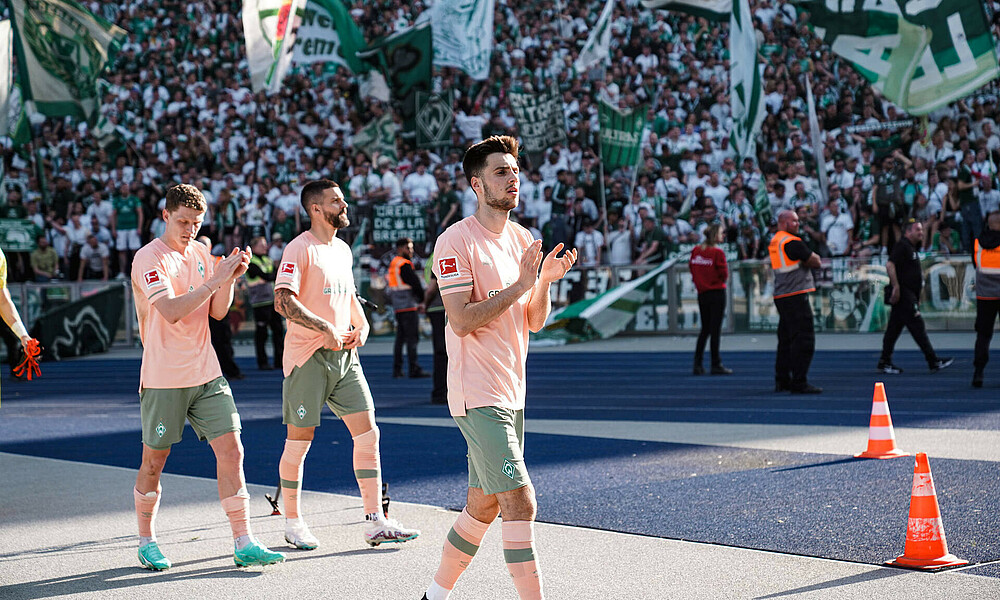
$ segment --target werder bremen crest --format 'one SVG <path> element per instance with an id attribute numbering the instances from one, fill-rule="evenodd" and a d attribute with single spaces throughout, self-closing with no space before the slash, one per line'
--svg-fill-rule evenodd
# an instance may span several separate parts
<path id="1" fill-rule="evenodd" d="M 95 97 L 97 77 L 105 62 L 105 52 L 86 24 L 80 21 L 78 14 L 67 10 L 62 2 L 47 0 L 24 0 L 25 12 L 22 34 L 39 64 L 51 75 L 64 83 L 76 99 Z"/>

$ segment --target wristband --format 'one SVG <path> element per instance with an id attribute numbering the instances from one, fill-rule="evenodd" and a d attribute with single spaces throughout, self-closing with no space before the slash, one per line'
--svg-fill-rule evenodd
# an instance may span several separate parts
<path id="1" fill-rule="evenodd" d="M 25 337 L 28 337 L 28 333 L 23 325 L 19 319 L 11 326 L 13 333 L 17 336 L 19 340 Z"/>

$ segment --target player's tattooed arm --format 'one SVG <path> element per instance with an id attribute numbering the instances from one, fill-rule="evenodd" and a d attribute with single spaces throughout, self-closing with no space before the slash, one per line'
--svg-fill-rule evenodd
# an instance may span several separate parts
<path id="1" fill-rule="evenodd" d="M 290 321 L 299 325 L 318 332 L 325 333 L 329 331 L 330 327 L 329 323 L 314 314 L 303 306 L 292 292 L 285 288 L 280 288 L 275 291 L 275 307 L 276 311 Z"/>

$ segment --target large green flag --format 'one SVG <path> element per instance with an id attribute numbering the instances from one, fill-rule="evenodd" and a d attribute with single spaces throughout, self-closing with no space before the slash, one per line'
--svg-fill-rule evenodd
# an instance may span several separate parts
<path id="1" fill-rule="evenodd" d="M 811 0 L 799 5 L 799 9 L 810 12 L 809 22 L 816 34 L 829 44 L 834 52 L 850 61 L 853 67 L 889 100 L 913 115 L 923 115 L 951 102 L 969 95 L 1000 74 L 989 26 L 981 2 L 974 0 L 946 0 L 920 1 L 902 2 L 861 3 L 850 0 Z"/>
<path id="2" fill-rule="evenodd" d="M 732 10 L 733 0 L 642 0 L 642 4 L 647 8 L 682 12 L 717 21 L 724 21 L 728 19 Z"/>
<path id="3" fill-rule="evenodd" d="M 756 32 L 754 28 L 748 0 L 739 0 L 732 4 L 730 23 L 729 45 L 731 59 L 730 82 L 730 100 L 733 123 L 731 134 L 731 145 L 739 161 L 746 157 L 754 157 L 756 142 L 764 116 L 764 108 L 760 69 L 758 61 Z"/>
<path id="4" fill-rule="evenodd" d="M 429 22 L 425 22 L 373 42 L 367 49 L 358 53 L 358 57 L 379 69 L 384 75 L 389 86 L 394 110 L 403 118 L 405 135 L 414 135 L 416 130 L 417 92 L 431 93 L 431 69 L 433 57 L 431 26 Z"/>
<path id="5" fill-rule="evenodd" d="M 97 80 L 101 72 L 117 52 L 127 32 L 111 23 L 94 15 L 74 0 L 10 0 L 14 21 L 14 47 L 18 62 L 18 74 L 24 101 L 33 101 L 35 109 L 46 116 L 72 116 L 88 120 L 93 118 L 100 102 L 98 95 Z"/>
<path id="6" fill-rule="evenodd" d="M 599 107 L 600 133 L 602 160 L 607 167 L 612 169 L 622 166 L 635 166 L 639 161 L 642 133 L 646 120 L 646 106 L 641 106 L 633 110 L 621 111 L 601 100 Z"/>
<path id="7" fill-rule="evenodd" d="M 296 64 L 303 63 L 328 62 L 340 64 L 355 73 L 367 72 L 370 68 L 365 62 L 357 58 L 356 53 L 365 47 L 364 37 L 342 0 L 307 0 L 299 11 L 300 21 L 296 30 L 292 62 Z"/>
<path id="8" fill-rule="evenodd" d="M 386 156 L 395 161 L 399 160 L 395 142 L 396 134 L 396 127 L 391 114 L 387 112 L 381 116 L 371 121 L 354 134 L 351 146 L 365 153 L 373 160 L 377 157 Z"/>

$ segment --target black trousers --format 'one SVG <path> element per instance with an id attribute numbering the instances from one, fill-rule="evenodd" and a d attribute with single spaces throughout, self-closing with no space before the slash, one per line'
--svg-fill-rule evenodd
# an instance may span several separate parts
<path id="1" fill-rule="evenodd" d="M 443 310 L 433 311 L 429 310 L 427 314 L 432 326 L 433 358 L 433 383 L 431 395 L 432 402 L 447 403 L 447 378 L 448 360 L 445 337 L 446 315 Z"/>
<path id="2" fill-rule="evenodd" d="M 694 365 L 698 366 L 702 365 L 704 349 L 707 341 L 711 337 L 710 349 L 711 359 L 713 367 L 721 365 L 720 348 L 720 342 L 721 328 L 725 312 L 726 298 L 726 290 L 709 290 L 699 293 L 698 298 L 701 322 L 701 330 L 698 337 L 694 357 Z"/>
<path id="3" fill-rule="evenodd" d="M 905 289 L 901 291 L 899 301 L 892 306 L 886 330 L 883 339 L 883 346 L 880 363 L 890 363 L 893 355 L 895 345 L 904 327 L 908 330 L 916 343 L 923 353 L 929 365 L 933 365 L 937 359 L 926 332 L 925 324 L 919 311 L 918 300 L 915 295 Z"/>
<path id="4" fill-rule="evenodd" d="M 240 375 L 241 371 L 234 361 L 234 352 L 232 344 L 232 331 L 230 325 L 230 319 L 228 311 L 226 315 L 222 320 L 217 320 L 213 318 L 209 317 L 209 325 L 211 337 L 211 342 L 218 358 L 223 375 L 227 377 L 234 377 Z"/>
<path id="5" fill-rule="evenodd" d="M 253 311 L 255 323 L 255 331 L 254 338 L 257 364 L 259 368 L 265 369 L 269 367 L 266 349 L 266 344 L 269 330 L 271 333 L 274 358 L 273 366 L 279 369 L 282 365 L 284 328 L 281 316 L 276 311 L 273 304 L 266 305 L 253 307 Z"/>
<path id="6" fill-rule="evenodd" d="M 802 387 L 807 384 L 807 376 L 815 348 L 815 338 L 812 309 L 807 294 L 803 293 L 776 299 L 775 304 L 779 314 L 778 343 L 775 365 L 775 379 L 777 384 L 793 388 Z"/>
<path id="7" fill-rule="evenodd" d="M 416 310 L 403 312 L 395 312 L 396 324 L 396 333 L 394 347 L 394 353 L 393 370 L 394 374 L 401 374 L 403 370 L 403 347 L 406 346 L 410 374 L 420 370 L 417 360 L 417 349 L 419 338 L 418 319 L 419 315 Z"/>
<path id="8" fill-rule="evenodd" d="M 977 299 L 977 309 L 975 325 L 976 334 L 974 366 L 977 370 L 985 367 L 989 359 L 989 348 L 997 318 L 1000 313 L 1000 300 L 989 300 Z"/>

